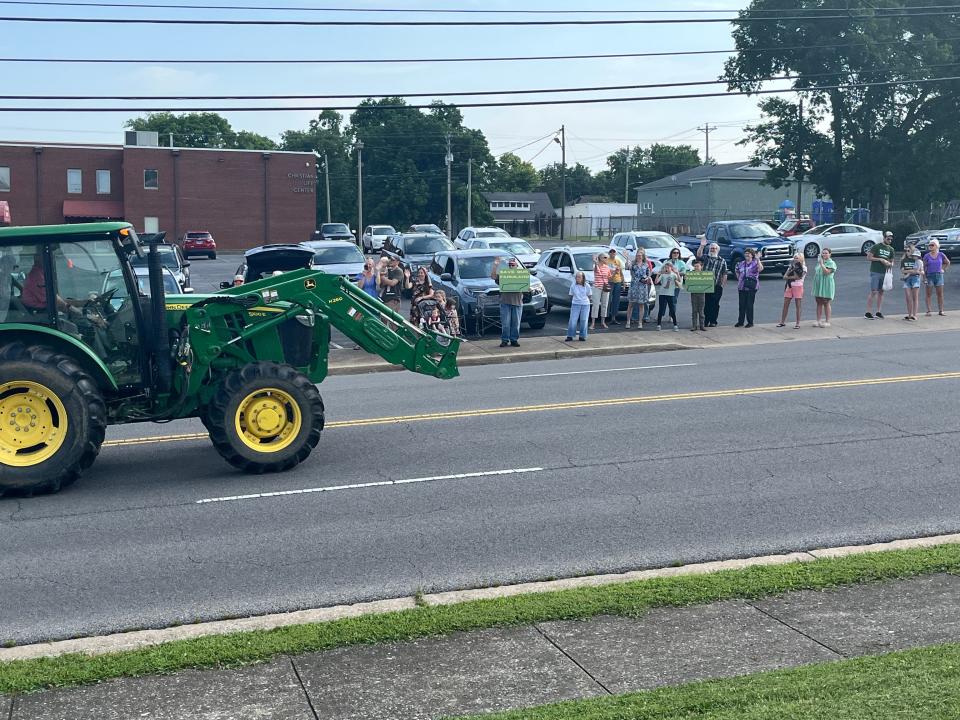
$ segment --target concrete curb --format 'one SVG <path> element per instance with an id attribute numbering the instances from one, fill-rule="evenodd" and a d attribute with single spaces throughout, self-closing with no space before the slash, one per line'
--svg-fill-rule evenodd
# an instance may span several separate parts
<path id="1" fill-rule="evenodd" d="M 677 343 L 655 343 L 657 344 L 639 345 L 605 346 L 581 349 L 567 349 L 503 353 L 458 358 L 458 367 L 465 367 L 504 364 L 538 361 L 570 359 L 581 357 L 590 357 L 633 354 L 693 349 L 699 349 L 699 346 L 690 346 Z M 380 372 L 389 372 L 405 370 L 402 366 L 389 364 L 382 361 L 364 361 L 359 363 L 343 364 L 331 363 L 329 367 L 329 375 L 350 375 Z"/>
<path id="2" fill-rule="evenodd" d="M 0 649 L 0 662 L 52 657 L 73 653 L 96 655 L 128 651 L 181 640 L 353 618 L 412 609 L 421 604 L 432 606 L 451 605 L 471 601 L 624 583 L 633 581 L 706 574 L 752 567 L 779 565 L 862 554 L 930 547 L 949 544 L 960 544 L 960 533 L 954 534 L 898 540 L 884 543 L 816 549 L 811 551 L 700 563 L 682 566 L 612 574 L 596 575 L 513 585 L 429 594 L 418 598 L 408 597 L 228 620 L 216 621 L 160 629 L 135 631 Z"/>

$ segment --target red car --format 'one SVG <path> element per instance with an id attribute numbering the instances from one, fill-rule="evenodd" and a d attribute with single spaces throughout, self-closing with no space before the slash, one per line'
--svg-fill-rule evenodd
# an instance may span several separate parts
<path id="1" fill-rule="evenodd" d="M 790 237 L 804 233 L 814 227 L 813 221 L 809 218 L 791 218 L 786 220 L 776 228 L 779 234 L 785 237 Z"/>
<path id="2" fill-rule="evenodd" d="M 211 233 L 204 231 L 188 231 L 182 236 L 181 243 L 182 250 L 185 257 L 189 258 L 193 255 L 205 255 L 210 259 L 216 259 L 216 243 Z"/>

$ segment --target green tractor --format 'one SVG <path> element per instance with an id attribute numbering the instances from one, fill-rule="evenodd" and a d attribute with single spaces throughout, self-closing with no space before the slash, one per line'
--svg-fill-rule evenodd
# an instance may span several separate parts
<path id="1" fill-rule="evenodd" d="M 144 246 L 129 223 L 103 223 L 0 228 L 0 493 L 54 492 L 72 482 L 95 461 L 104 440 L 106 425 L 200 417 L 216 449 L 231 465 L 250 473 L 285 471 L 304 461 L 318 442 L 324 423 L 324 406 L 316 385 L 326 377 L 331 326 L 336 327 L 361 347 L 409 370 L 445 379 L 456 377 L 459 340 L 415 328 L 397 313 L 339 277 L 301 268 L 207 295 L 167 295 L 164 291 L 164 270 L 155 244 Z M 137 275 L 132 261 L 147 256 L 148 273 Z"/>

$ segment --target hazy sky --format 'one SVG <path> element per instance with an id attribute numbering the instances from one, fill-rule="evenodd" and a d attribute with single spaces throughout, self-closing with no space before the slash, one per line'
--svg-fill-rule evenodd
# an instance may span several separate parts
<path id="1" fill-rule="evenodd" d="M 279 58 L 390 58 L 644 52 L 732 48 L 729 24 L 552 27 L 368 28 L 145 26 L 3 23 L 2 57 Z M 248 66 L 244 65 L 2 65 L 4 94 L 170 94 L 265 94 L 344 93 L 395 94 L 465 90 L 523 89 L 712 80 L 720 74 L 726 54 L 688 57 L 438 64 Z M 757 119 L 756 98 L 714 98 L 572 106 L 464 109 L 465 124 L 484 131 L 494 154 L 511 151 L 566 124 L 569 163 L 581 162 L 599 170 L 608 154 L 625 145 L 647 145 L 656 141 L 693 143 L 703 152 L 703 135 L 694 128 L 705 123 L 721 125 L 711 137 L 711 154 L 719 163 L 746 159 L 749 150 L 736 145 L 745 123 Z M 748 4 L 742 0 L 598 0 L 597 5 L 579 0 L 455 0 L 362 0 L 282 0 L 283 5 L 410 8 L 557 9 L 736 9 Z M 116 143 L 122 139 L 122 125 L 133 113 L 0 113 L 0 140 Z M 4 6 L 3 15 L 58 16 L 314 19 L 357 17 L 343 13 L 193 10 Z M 315 112 L 287 111 L 254 113 L 224 112 L 235 129 L 252 130 L 277 140 L 284 129 L 304 128 Z M 516 151 L 537 166 L 560 160 L 560 146 L 542 141 Z M 723 85 L 676 89 L 620 91 L 605 95 L 633 95 L 719 91 Z M 194 0 L 197 4 L 282 4 L 250 0 Z M 425 17 L 390 13 L 366 19 L 413 19 Z M 0 101 L 0 106 L 23 105 L 28 101 Z M 165 102 L 174 111 L 181 104 Z"/>

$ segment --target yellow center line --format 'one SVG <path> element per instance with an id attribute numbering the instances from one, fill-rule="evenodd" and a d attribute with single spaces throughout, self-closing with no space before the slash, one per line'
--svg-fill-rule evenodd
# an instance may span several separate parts
<path id="1" fill-rule="evenodd" d="M 592 400 L 431 413 L 340 421 L 327 423 L 325 429 L 334 429 L 503 415 L 654 403 L 688 400 L 727 398 L 748 395 L 761 395 L 827 389 L 836 389 L 954 379 L 960 379 L 960 372 L 944 372 L 940 373 L 851 380 L 827 381 L 811 383 L 743 388 L 734 389 Z M 103 443 L 103 447 L 112 447 L 181 441 L 203 440 L 208 438 L 207 433 L 189 433 L 185 434 L 112 440 Z"/>

